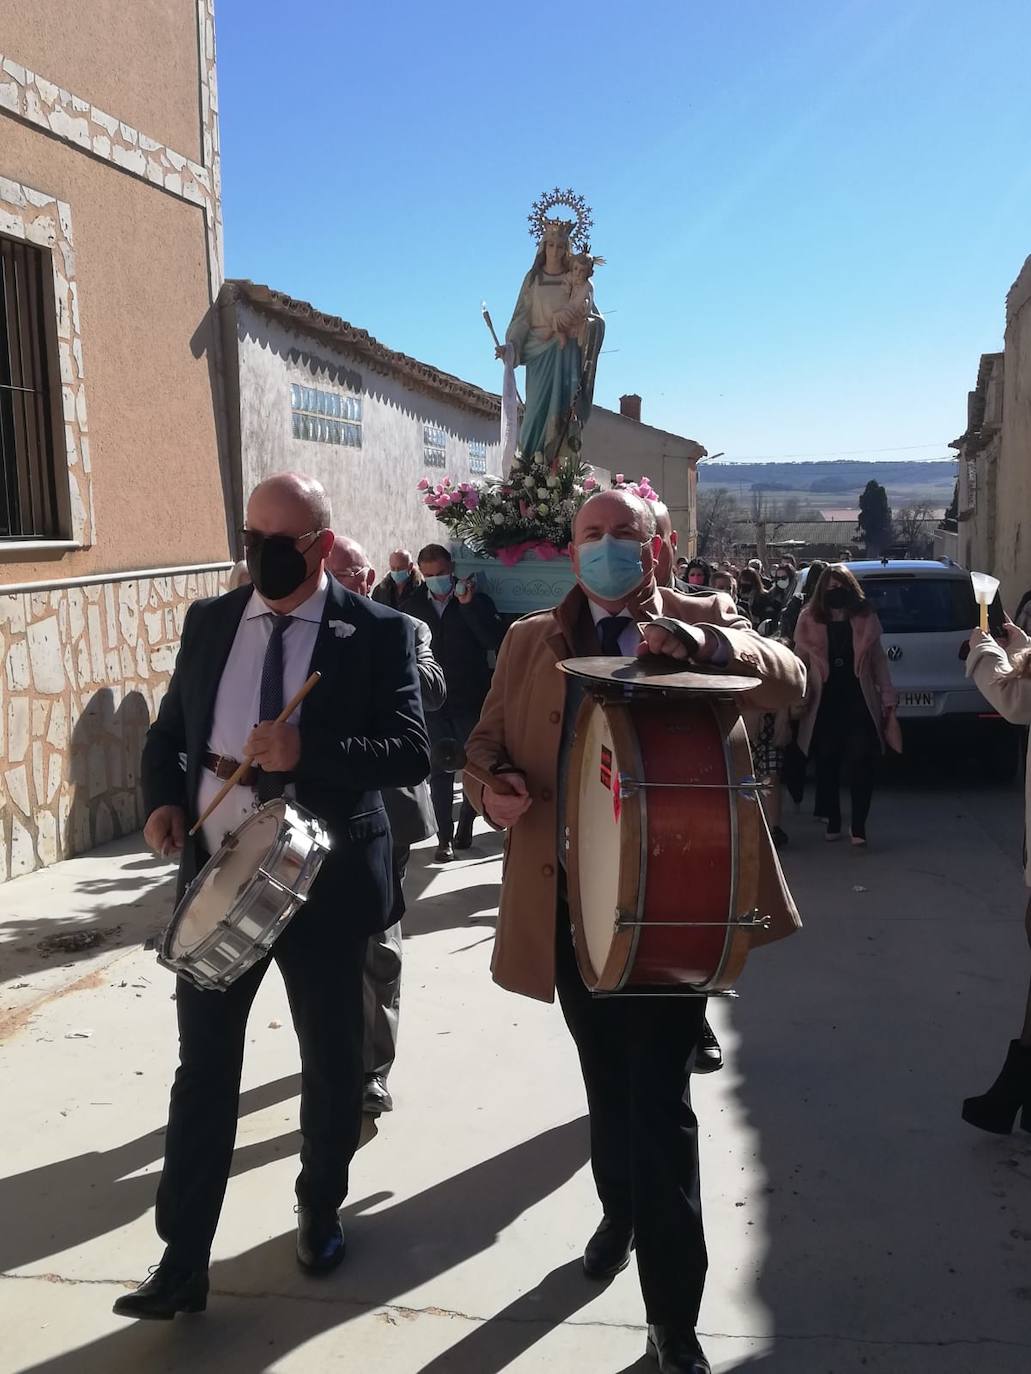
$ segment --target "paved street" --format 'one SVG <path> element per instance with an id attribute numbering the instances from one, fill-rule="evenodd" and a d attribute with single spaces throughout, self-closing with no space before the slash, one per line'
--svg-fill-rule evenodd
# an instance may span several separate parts
<path id="1" fill-rule="evenodd" d="M 297 1047 L 278 975 L 268 977 L 252 1014 L 235 1169 L 218 1237 L 207 1316 L 134 1326 L 111 1315 L 111 1302 L 160 1257 L 150 1217 L 174 1056 L 172 980 L 141 947 L 169 912 L 168 868 L 124 842 L 0 887 L 0 1093 L 4 1115 L 0 1218 L 0 1370 L 53 1374 L 355 1370 L 367 1374 L 492 1374 L 496 1371 L 649 1371 L 634 1267 L 605 1289 L 584 1281 L 578 1256 L 598 1217 L 586 1160 L 585 1110 L 575 1057 L 558 1011 L 495 990 L 487 974 L 499 872 L 497 838 L 477 836 L 477 856 L 444 870 L 425 867 L 425 847 L 413 865 L 400 1055 L 392 1081 L 398 1109 L 370 1131 L 355 1161 L 346 1215 L 351 1251 L 345 1267 L 322 1282 L 302 1277 L 293 1260 Z M 960 1099 L 989 1085 L 1018 1025 L 1029 962 L 1022 929 L 1019 790 L 968 791 L 945 778 L 923 790 L 905 781 L 875 798 L 869 854 L 826 844 L 811 819 L 789 816 L 788 868 L 807 927 L 802 936 L 755 954 L 740 985 L 741 999 L 712 1007 L 729 1067 L 697 1085 L 711 1269 L 700 1329 L 716 1370 L 766 1374 L 1025 1374 L 1031 1366 L 1031 1136 L 992 1139 L 962 1125 Z M 101 944 L 78 953 L 43 955 L 39 941 L 76 929 L 107 932 Z"/>

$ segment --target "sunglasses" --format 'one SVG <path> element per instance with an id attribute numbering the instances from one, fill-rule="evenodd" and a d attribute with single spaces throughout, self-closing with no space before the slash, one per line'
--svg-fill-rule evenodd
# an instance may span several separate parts
<path id="1" fill-rule="evenodd" d="M 242 527 L 238 532 L 241 537 L 245 551 L 250 552 L 257 551 L 266 544 L 272 544 L 276 546 L 290 545 L 296 547 L 300 541 L 310 538 L 310 542 L 300 552 L 307 553 L 314 545 L 324 530 L 318 529 L 306 532 L 296 536 L 291 536 L 283 534 L 274 534 L 268 535 L 263 532 Z"/>

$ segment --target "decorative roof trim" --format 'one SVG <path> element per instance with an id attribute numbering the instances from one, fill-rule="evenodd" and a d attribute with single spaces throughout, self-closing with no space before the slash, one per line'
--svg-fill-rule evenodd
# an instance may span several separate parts
<path id="1" fill-rule="evenodd" d="M 377 370 L 403 378 L 417 390 L 441 396 L 452 403 L 494 418 L 500 418 L 502 397 L 386 346 L 368 333 L 339 317 L 322 312 L 308 302 L 296 299 L 267 285 L 244 279 L 226 279 L 220 299 L 224 304 L 242 301 L 298 330 L 324 338 L 337 347 L 356 355 Z M 644 430 L 692 447 L 697 452 L 686 455 L 691 463 L 707 455 L 704 447 L 691 439 L 625 416 L 597 405 L 595 409 L 640 431 Z"/>
<path id="2" fill-rule="evenodd" d="M 386 346 L 365 331 L 340 318 L 320 311 L 308 302 L 295 299 L 266 285 L 243 279 L 229 279 L 224 286 L 222 296 L 227 301 L 242 301 L 298 330 L 324 338 L 339 348 L 356 355 L 376 370 L 401 377 L 418 390 L 442 396 L 452 403 L 491 417 L 500 417 L 501 397 Z"/>

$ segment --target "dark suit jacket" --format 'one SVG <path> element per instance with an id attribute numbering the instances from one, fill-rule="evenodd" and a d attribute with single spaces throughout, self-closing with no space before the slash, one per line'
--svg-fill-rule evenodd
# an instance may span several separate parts
<path id="1" fill-rule="evenodd" d="M 429 588 L 423 583 L 405 602 L 404 609 L 407 614 L 423 621 L 429 626 L 434 657 L 443 669 L 447 685 L 448 706 L 460 711 L 478 713 L 490 685 L 492 671 L 487 658 L 488 653 L 499 649 L 505 631 L 492 601 L 486 594 L 476 593 L 469 605 L 463 605 L 453 596 L 440 616 L 431 603 Z"/>
<path id="2" fill-rule="evenodd" d="M 421 782 L 415 786 L 384 789 L 383 797 L 395 843 L 402 846 L 410 846 L 436 833 L 436 825 L 428 783 Z M 446 700 L 447 692 L 443 671 L 433 656 L 430 631 L 425 622 L 409 616 L 409 621 L 415 632 L 415 652 L 423 706 L 425 713 L 440 710 Z"/>
<path id="3" fill-rule="evenodd" d="M 330 577 L 323 620 L 318 632 L 309 670 L 323 675 L 302 705 L 300 717 L 301 758 L 292 778 L 298 803 L 321 821 L 334 844 L 309 895 L 309 903 L 331 901 L 343 918 L 370 933 L 389 925 L 393 894 L 389 828 L 379 789 L 414 784 L 429 775 L 429 754 L 409 621 L 395 612 L 348 592 Z M 186 617 L 175 671 L 143 750 L 142 779 L 146 813 L 164 804 L 183 806 L 190 826 L 196 818 L 196 797 L 218 684 L 252 588 L 244 586 L 221 597 L 194 603 Z M 187 842 L 180 865 L 179 894 L 208 858 L 200 834 Z M 340 637 L 329 621 L 355 626 L 352 635 Z M 185 774 L 178 759 L 185 752 Z"/>

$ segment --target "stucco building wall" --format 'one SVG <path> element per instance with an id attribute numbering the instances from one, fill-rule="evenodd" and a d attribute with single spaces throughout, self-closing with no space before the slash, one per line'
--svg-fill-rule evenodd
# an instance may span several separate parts
<path id="1" fill-rule="evenodd" d="M 1000 455 L 998 465 L 995 529 L 996 565 L 992 571 L 1002 578 L 1004 603 L 1012 608 L 1031 584 L 1031 261 L 1029 257 L 1008 296 L 1004 354 L 1005 362 Z"/>
<path id="2" fill-rule="evenodd" d="M 584 456 L 595 468 L 601 480 L 620 473 L 634 483 L 642 476 L 647 476 L 670 510 L 673 526 L 678 534 L 678 551 L 689 557 L 695 552 L 697 463 L 706 451 L 700 444 L 601 407 L 595 407 L 584 430 Z"/>
<path id="3" fill-rule="evenodd" d="M 188 604 L 223 587 L 230 555 L 220 452 L 226 433 L 214 302 L 222 279 L 219 147 L 212 0 L 37 1 L 5 9 L 0 34 L 0 232 L 49 254 L 63 426 L 53 440 L 61 527 L 50 535 L 0 543 L 0 881 L 138 827 L 143 820 L 137 774 L 143 736 L 167 686 Z"/>
<path id="4" fill-rule="evenodd" d="M 121 120 L 198 162 L 201 158 L 201 123 L 198 110 L 198 8 L 196 0 L 60 0 L 30 0 L 29 4 L 12 1 L 3 6 L 0 42 L 4 52 L 24 66 L 100 108 L 116 113 Z"/>
<path id="5" fill-rule="evenodd" d="M 489 473 L 500 473 L 499 421 L 420 391 L 376 369 L 352 351 L 333 347 L 328 340 L 293 330 L 241 301 L 232 320 L 238 352 L 239 396 L 232 404 L 239 412 L 242 499 L 258 481 L 279 471 L 300 470 L 320 479 L 331 496 L 336 530 L 362 542 L 380 576 L 386 571 L 388 553 L 399 545 L 416 552 L 422 544 L 440 540 L 445 533 L 419 499 L 416 484 L 424 476 L 436 482 L 446 474 L 456 481 L 484 475 L 470 470 L 469 442 L 486 444 L 486 468 Z M 291 383 L 343 396 L 362 397 L 361 448 L 295 438 L 292 430 Z M 426 466 L 423 429 L 425 424 L 440 428 L 446 436 L 445 467 Z"/>
<path id="6" fill-rule="evenodd" d="M 968 397 L 967 429 L 952 445 L 959 455 L 958 544 L 960 562 L 965 566 L 999 576 L 1003 602 L 1011 611 L 1031 585 L 1031 260 L 1029 256 L 1007 296 L 1006 326 L 1003 352 L 982 355 L 976 384 Z"/>

